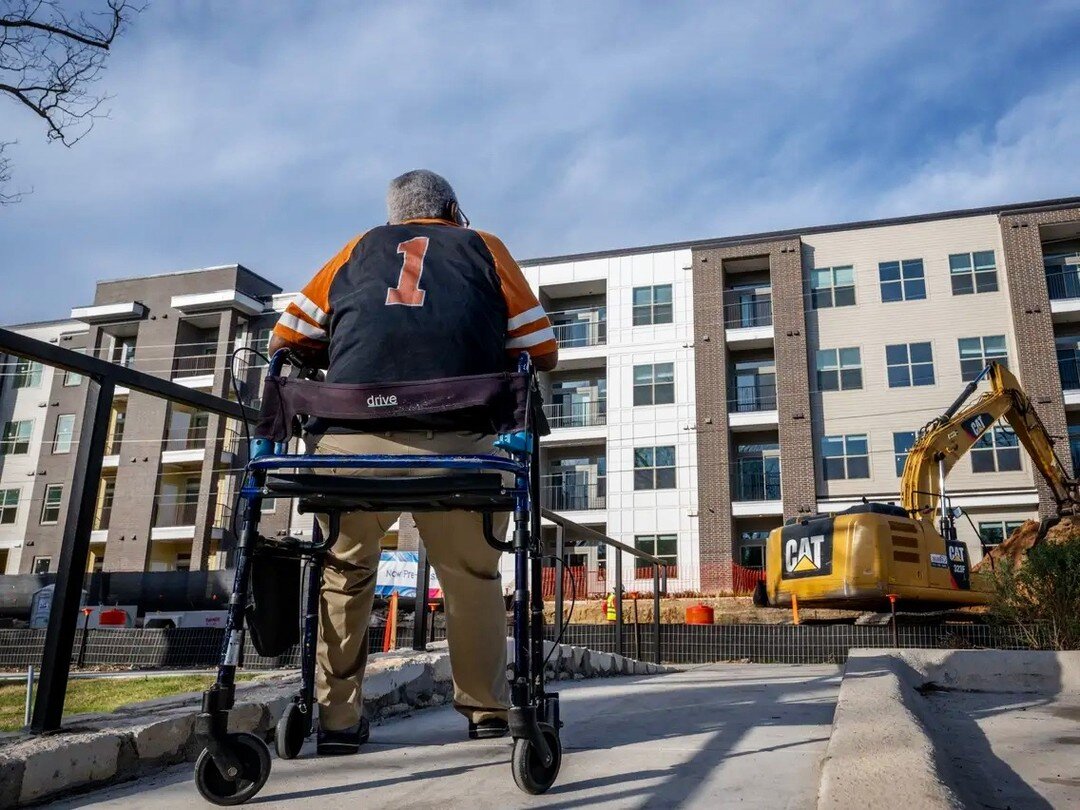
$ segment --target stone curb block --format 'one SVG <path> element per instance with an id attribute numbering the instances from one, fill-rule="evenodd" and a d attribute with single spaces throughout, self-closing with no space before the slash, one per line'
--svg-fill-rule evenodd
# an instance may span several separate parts
<path id="1" fill-rule="evenodd" d="M 194 738 L 195 697 L 189 695 L 166 698 L 126 707 L 108 715 L 85 715 L 67 719 L 78 729 L 38 738 L 21 739 L 0 749 L 0 809 L 38 803 L 61 795 L 134 778 L 183 761 L 193 761 L 200 751 Z M 371 657 L 364 683 L 364 714 L 373 720 L 452 701 L 453 684 L 447 643 L 430 644 L 427 652 L 404 651 Z M 252 683 L 237 686 L 237 703 L 229 717 L 229 732 L 250 732 L 267 740 L 277 721 L 299 686 L 299 674 L 265 676 Z M 569 645 L 561 645 L 552 653 L 552 642 L 545 642 L 545 657 L 550 653 L 549 674 L 558 679 L 655 674 L 673 671 L 668 668 Z"/>
<path id="2" fill-rule="evenodd" d="M 1080 652 L 983 651 L 979 650 L 862 650 L 850 650 L 838 697 L 832 731 L 822 767 L 818 795 L 818 808 L 885 807 L 953 808 L 967 806 L 949 785 L 948 775 L 941 772 L 934 740 L 927 730 L 934 721 L 917 690 L 930 684 L 944 688 L 975 691 L 1054 694 L 1064 691 L 1080 692 Z"/>

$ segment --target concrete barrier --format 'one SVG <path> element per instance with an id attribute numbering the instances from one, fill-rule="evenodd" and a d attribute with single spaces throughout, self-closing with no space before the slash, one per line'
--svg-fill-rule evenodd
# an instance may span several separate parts
<path id="1" fill-rule="evenodd" d="M 68 793 L 139 777 L 166 766 L 195 759 L 200 751 L 192 733 L 199 697 L 188 694 L 127 706 L 109 714 L 66 717 L 64 732 L 36 738 L 13 738 L 0 748 L 0 808 L 40 803 Z M 447 642 L 437 642 L 426 652 L 403 651 L 370 656 L 363 687 L 364 714 L 374 720 L 429 706 L 441 705 L 452 700 L 453 686 Z M 229 731 L 250 731 L 268 740 L 277 720 L 299 687 L 299 673 L 266 675 L 237 687 L 236 706 L 230 714 Z M 669 669 L 608 654 L 594 662 L 587 649 L 545 642 L 545 656 L 550 652 L 549 675 L 557 679 L 602 677 L 621 674 L 659 674 Z"/>
<path id="2" fill-rule="evenodd" d="M 933 720 L 921 692 L 937 689 L 960 691 L 1055 695 L 1065 692 L 1080 692 L 1080 652 L 1049 652 L 977 650 L 872 650 L 852 650 L 847 659 L 819 787 L 818 807 L 831 809 L 891 807 L 951 808 L 967 806 L 940 768 L 931 731 Z"/>

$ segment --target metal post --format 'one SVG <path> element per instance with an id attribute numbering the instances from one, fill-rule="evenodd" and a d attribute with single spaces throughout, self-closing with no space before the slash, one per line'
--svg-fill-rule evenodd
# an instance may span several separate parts
<path id="1" fill-rule="evenodd" d="M 41 677 L 30 729 L 36 733 L 58 730 L 61 724 L 84 576 L 86 568 L 104 453 L 115 386 L 111 379 L 89 381 L 63 533 L 57 577 L 46 634 Z"/>
<path id="2" fill-rule="evenodd" d="M 557 524 L 555 528 L 555 543 L 556 571 L 554 596 L 555 604 L 554 614 L 555 618 L 555 631 L 557 635 L 562 627 L 563 620 L 564 598 L 563 586 L 567 571 L 565 563 L 565 528 L 561 525 Z"/>
<path id="3" fill-rule="evenodd" d="M 621 655 L 624 653 L 623 644 L 623 640 L 622 579 L 622 549 L 616 549 L 615 558 L 615 589 L 614 593 L 615 597 L 616 620 L 615 635 L 615 653 Z"/>
<path id="4" fill-rule="evenodd" d="M 632 600 L 633 610 L 634 634 L 634 656 L 636 660 L 641 660 L 641 629 L 638 610 L 638 599 L 636 593 Z"/>
<path id="5" fill-rule="evenodd" d="M 660 566 L 654 563 L 653 568 L 653 607 L 654 643 L 655 647 L 654 652 L 654 660 L 656 664 L 661 664 L 661 640 L 660 635 L 661 631 L 660 614 Z"/>
<path id="6" fill-rule="evenodd" d="M 418 545 L 417 583 L 414 612 L 414 628 L 413 649 L 419 651 L 426 651 L 427 639 L 427 603 L 430 581 L 430 568 L 424 542 L 421 538 Z"/>
<path id="7" fill-rule="evenodd" d="M 82 669 L 85 667 L 85 661 L 88 636 L 88 625 L 90 616 L 93 611 L 89 608 L 83 608 L 81 612 L 84 618 L 83 629 L 77 664 L 77 668 Z"/>
<path id="8" fill-rule="evenodd" d="M 29 726 L 31 721 L 31 711 L 33 703 L 34 681 L 34 668 L 31 664 L 27 670 L 26 691 L 24 709 L 24 726 Z"/>

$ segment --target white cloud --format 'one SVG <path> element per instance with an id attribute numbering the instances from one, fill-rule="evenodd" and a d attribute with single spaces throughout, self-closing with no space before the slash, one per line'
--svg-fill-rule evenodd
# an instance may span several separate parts
<path id="1" fill-rule="evenodd" d="M 808 8 L 784 2 L 745 4 L 517 3 L 267 4 L 153 3 L 114 53 L 103 85 L 113 96 L 113 115 L 72 151 L 44 144 L 36 122 L 2 107 L 4 137 L 18 137 L 16 181 L 36 189 L 22 204 L 0 211 L 0 269 L 15 295 L 0 303 L 0 321 L 54 315 L 90 297 L 94 279 L 240 260 L 286 286 L 298 284 L 351 234 L 381 220 L 385 180 L 409 167 L 430 166 L 452 179 L 476 225 L 499 232 L 519 255 L 531 256 L 699 237 L 1075 192 L 1077 163 L 1055 171 L 1076 150 L 1076 85 L 1054 87 L 1069 51 L 1037 63 L 1032 54 L 1075 13 L 1066 5 L 1041 16 L 1011 6 L 820 3 Z M 954 108 L 961 125 L 940 112 Z"/>

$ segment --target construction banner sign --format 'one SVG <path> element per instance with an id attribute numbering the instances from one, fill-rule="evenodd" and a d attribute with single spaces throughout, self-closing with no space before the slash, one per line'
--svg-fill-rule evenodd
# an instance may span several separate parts
<path id="1" fill-rule="evenodd" d="M 832 571 L 833 541 L 833 519 L 825 519 L 813 520 L 784 527 L 781 534 L 782 579 L 792 579 L 810 576 L 830 575 Z"/>

